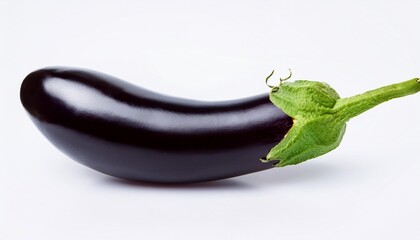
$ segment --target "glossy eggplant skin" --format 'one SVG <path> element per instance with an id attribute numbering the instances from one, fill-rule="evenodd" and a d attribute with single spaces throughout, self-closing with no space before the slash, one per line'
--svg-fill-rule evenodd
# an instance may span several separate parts
<path id="1" fill-rule="evenodd" d="M 37 127 L 55 146 L 71 158 L 84 165 L 103 173 L 120 178 L 145 182 L 166 183 L 187 183 L 209 181 L 232 177 L 272 168 L 272 163 L 262 163 L 259 159 L 267 154 L 284 136 L 292 126 L 293 120 L 270 102 L 267 94 L 242 99 L 219 102 L 205 102 L 166 96 L 136 86 L 111 76 L 89 70 L 59 67 L 52 67 L 38 70 L 29 74 L 22 83 L 20 95 L 22 104 Z"/>

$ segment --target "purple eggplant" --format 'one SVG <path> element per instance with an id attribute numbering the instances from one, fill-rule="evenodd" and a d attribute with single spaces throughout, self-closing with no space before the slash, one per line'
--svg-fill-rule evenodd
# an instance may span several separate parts
<path id="1" fill-rule="evenodd" d="M 228 178 L 272 168 L 274 163 L 263 163 L 259 159 L 264 158 L 271 148 L 281 141 L 293 124 L 293 119 L 270 102 L 268 93 L 243 99 L 219 102 L 198 101 L 168 96 L 147 90 L 114 77 L 90 70 L 55 67 L 38 70 L 29 74 L 22 83 L 20 96 L 22 104 L 37 127 L 58 149 L 79 163 L 103 173 L 120 178 L 146 182 L 169 183 L 186 183 L 207 181 Z"/>

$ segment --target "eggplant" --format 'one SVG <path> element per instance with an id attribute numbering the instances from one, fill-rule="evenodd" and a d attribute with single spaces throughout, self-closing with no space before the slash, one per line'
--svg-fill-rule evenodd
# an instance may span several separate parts
<path id="1" fill-rule="evenodd" d="M 420 79 L 416 78 L 386 86 L 347 98 L 341 98 L 335 90 L 327 84 L 322 82 L 303 80 L 289 82 L 282 78 L 277 86 L 272 86 L 269 93 L 243 99 L 220 102 L 205 102 L 168 96 L 150 91 L 105 74 L 89 70 L 60 67 L 50 67 L 30 73 L 23 81 L 20 94 L 22 104 L 37 127 L 56 147 L 73 159 L 86 166 L 108 175 L 130 180 L 159 183 L 190 183 L 217 180 L 246 174 L 268 169 L 274 166 L 281 167 L 297 164 L 327 153 L 338 147 L 344 135 L 347 122 L 352 118 L 388 100 L 413 94 L 420 91 Z"/>
<path id="2" fill-rule="evenodd" d="M 259 159 L 264 157 L 271 148 L 279 142 L 293 125 L 293 119 L 270 102 L 268 93 L 243 99 L 218 102 L 197 101 L 169 96 L 153 92 L 108 75 L 89 70 L 58 67 L 35 70 L 25 78 L 21 86 L 21 101 L 35 125 L 57 148 L 76 161 L 98 171 L 115 177 L 146 182 L 171 183 L 186 183 L 207 181 L 228 178 L 272 168 L 273 163 L 262 163 Z"/>

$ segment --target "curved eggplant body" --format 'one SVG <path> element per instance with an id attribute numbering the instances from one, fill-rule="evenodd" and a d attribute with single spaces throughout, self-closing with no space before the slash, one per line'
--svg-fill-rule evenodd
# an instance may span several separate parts
<path id="1" fill-rule="evenodd" d="M 120 178 L 149 182 L 170 183 L 182 183 L 208 181 L 232 177 L 271 168 L 272 163 L 262 163 L 259 159 L 267 154 L 284 136 L 294 123 L 291 119 L 269 101 L 268 95 L 262 95 L 239 100 L 220 102 L 205 102 L 172 97 L 152 92 L 107 75 L 93 71 L 67 68 L 46 68 L 31 73 L 24 80 L 21 87 L 21 101 L 36 126 L 55 146 L 76 161 L 100 172 Z"/>

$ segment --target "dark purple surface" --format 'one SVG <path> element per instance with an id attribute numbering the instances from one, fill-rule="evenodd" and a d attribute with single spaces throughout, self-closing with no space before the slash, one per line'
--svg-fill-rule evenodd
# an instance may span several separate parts
<path id="1" fill-rule="evenodd" d="M 292 119 L 286 115 L 269 101 L 268 94 L 237 100 L 221 102 L 205 102 L 172 97 L 152 92 L 107 75 L 89 70 L 56 67 L 43 69 L 33 72 L 26 77 L 21 87 L 21 101 L 36 126 L 55 146 L 76 161 L 100 172 L 120 178 L 149 182 L 170 183 L 198 182 L 222 179 L 264 170 L 272 167 L 272 163 L 263 163 L 258 160 L 267 154 L 284 136 L 293 124 Z"/>

